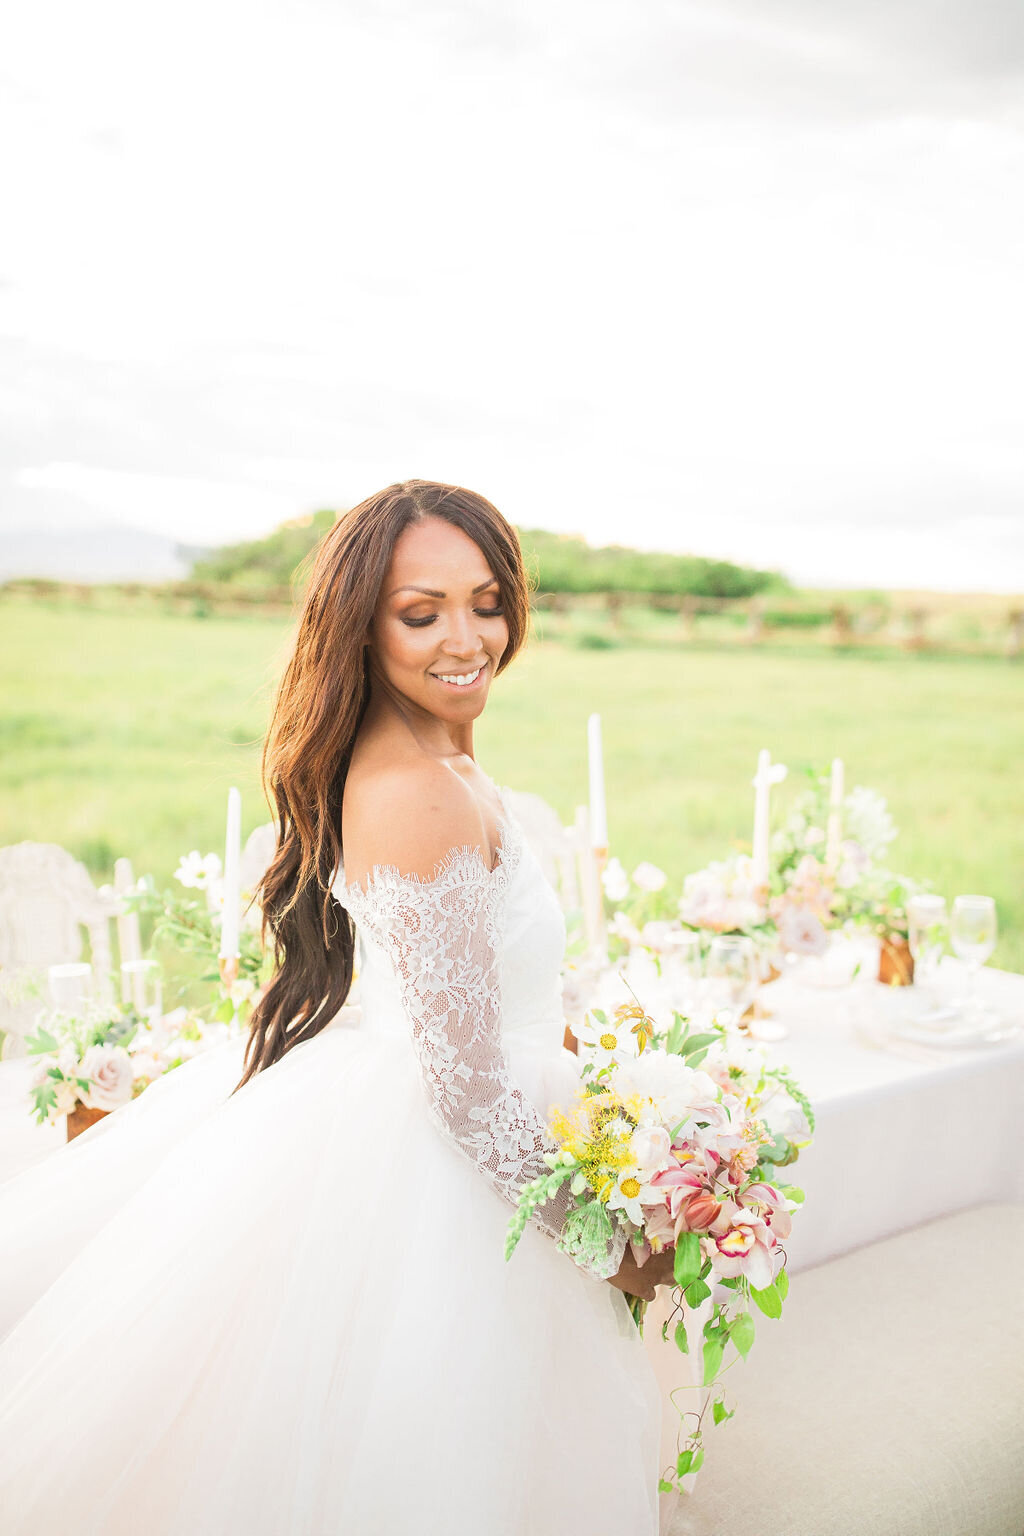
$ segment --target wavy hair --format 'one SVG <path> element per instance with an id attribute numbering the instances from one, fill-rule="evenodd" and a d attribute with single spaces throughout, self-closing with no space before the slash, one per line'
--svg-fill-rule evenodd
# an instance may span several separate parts
<path id="1" fill-rule="evenodd" d="M 351 988 L 354 953 L 354 922 L 329 890 L 342 860 L 341 813 L 344 786 L 355 742 L 370 697 L 369 658 L 365 644 L 397 539 L 407 527 L 429 516 L 443 519 L 466 533 L 479 547 L 499 585 L 510 638 L 496 671 L 503 671 L 526 642 L 529 622 L 529 584 L 516 531 L 488 500 L 462 487 L 413 479 L 382 490 L 339 518 L 316 549 L 293 650 L 278 690 L 263 753 L 263 781 L 277 824 L 277 849 L 257 891 L 263 914 L 263 940 L 272 943 L 276 970 L 253 1011 L 238 1091 L 249 1079 L 325 1028 L 343 1005 Z"/>

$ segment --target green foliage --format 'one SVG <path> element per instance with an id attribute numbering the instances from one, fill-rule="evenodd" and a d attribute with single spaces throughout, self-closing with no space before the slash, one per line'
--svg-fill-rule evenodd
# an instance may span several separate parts
<path id="1" fill-rule="evenodd" d="M 223 547 L 197 562 L 192 571 L 193 580 L 243 585 L 247 587 L 290 587 L 299 569 L 337 518 L 334 511 L 326 510 L 286 522 L 264 538 Z"/>
<path id="2" fill-rule="evenodd" d="M 696 556 L 642 551 L 623 546 L 592 547 L 579 535 L 557 534 L 543 529 L 517 529 L 528 569 L 535 575 L 540 591 L 575 593 L 614 591 L 743 599 L 769 589 L 789 587 L 781 575 Z"/>
<path id="3" fill-rule="evenodd" d="M 594 547 L 578 536 L 519 529 L 526 565 L 536 577 L 540 591 L 574 593 L 617 591 L 673 595 L 688 594 L 724 598 L 744 598 L 768 589 L 789 586 L 781 576 L 703 557 L 639 551 L 623 546 Z M 224 547 L 194 564 L 194 580 L 258 587 L 286 587 L 303 580 L 302 565 L 337 518 L 335 511 L 319 511 L 308 517 L 292 519 L 262 539 Z M 618 642 L 598 633 L 583 634 L 575 642 L 582 647 L 603 648 Z"/>
<path id="4" fill-rule="evenodd" d="M 694 1232 L 681 1233 L 677 1240 L 674 1255 L 673 1277 L 676 1285 L 686 1287 L 699 1276 L 701 1264 L 700 1236 Z"/>
<path id="5" fill-rule="evenodd" d="M 802 1111 L 807 1121 L 809 1129 L 813 1134 L 815 1127 L 815 1118 L 813 1108 L 810 1101 L 793 1079 L 789 1068 L 780 1065 L 773 1067 L 774 1075 L 783 1081 L 789 1094 Z"/>
<path id="6" fill-rule="evenodd" d="M 753 1318 L 749 1312 L 743 1312 L 733 1319 L 729 1331 L 730 1338 L 742 1357 L 746 1357 L 754 1341 L 755 1327 Z"/>
<path id="7" fill-rule="evenodd" d="M 782 1300 L 776 1282 L 774 1281 L 762 1289 L 751 1287 L 750 1293 L 756 1304 L 763 1313 L 770 1318 L 777 1318 L 781 1316 Z"/>
<path id="8" fill-rule="evenodd" d="M 706 1339 L 703 1348 L 703 1364 L 704 1370 L 703 1385 L 707 1386 L 712 1384 L 721 1366 L 724 1352 L 724 1345 L 719 1337 Z"/>

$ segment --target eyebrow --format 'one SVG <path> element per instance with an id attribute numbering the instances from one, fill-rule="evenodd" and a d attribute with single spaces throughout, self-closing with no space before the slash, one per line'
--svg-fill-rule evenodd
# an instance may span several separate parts
<path id="1" fill-rule="evenodd" d="M 442 591 L 438 591 L 415 585 L 407 585 L 396 589 L 388 594 L 389 598 L 403 591 L 415 591 L 439 599 L 444 599 L 447 594 Z M 482 592 L 488 587 L 497 583 L 497 578 L 492 577 L 472 589 L 472 595 Z"/>

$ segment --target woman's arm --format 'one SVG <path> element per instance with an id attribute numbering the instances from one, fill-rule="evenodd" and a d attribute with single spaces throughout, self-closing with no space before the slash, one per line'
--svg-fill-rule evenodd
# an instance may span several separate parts
<path id="1" fill-rule="evenodd" d="M 408 826 L 409 814 L 393 807 L 387 836 L 379 841 L 394 853 L 393 861 L 373 864 L 355 914 L 357 922 L 370 923 L 393 960 L 433 1122 L 471 1160 L 511 1206 L 516 1206 L 521 1185 L 550 1171 L 543 1154 L 557 1150 L 534 1106 L 511 1079 L 501 1049 L 500 963 L 506 889 L 510 872 L 504 857 L 495 869 L 488 867 L 489 851 L 482 846 L 476 806 L 461 819 L 448 801 L 433 832 L 428 812 L 422 807 Z M 536 1207 L 532 1220 L 557 1239 L 572 1200 L 566 1183 L 552 1201 Z M 600 1279 L 616 1276 L 623 1258 L 625 1234 L 617 1228 L 604 1257 L 585 1266 Z"/>

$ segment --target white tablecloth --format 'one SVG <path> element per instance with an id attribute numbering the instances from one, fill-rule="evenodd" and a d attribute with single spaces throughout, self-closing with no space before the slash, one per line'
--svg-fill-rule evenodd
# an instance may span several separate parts
<path id="1" fill-rule="evenodd" d="M 898 999 L 874 982 L 860 982 L 843 988 L 807 987 L 785 978 L 764 989 L 762 997 L 790 1033 L 786 1040 L 762 1047 L 770 1060 L 788 1065 L 813 1104 L 817 1121 L 814 1142 L 783 1175 L 806 1190 L 806 1205 L 794 1215 L 793 1232 L 786 1245 L 792 1269 L 800 1270 L 936 1217 L 993 1200 L 1024 1201 L 1024 1158 L 1020 1157 L 1024 1109 L 1024 1032 L 1012 1041 L 944 1052 L 913 1045 L 874 1049 L 864 1043 L 860 1027 L 876 1023 Z M 1024 1022 L 1024 976 L 988 969 L 979 978 L 980 995 L 1010 1021 Z M 955 988 L 961 973 L 956 961 L 945 962 L 942 986 Z"/>

